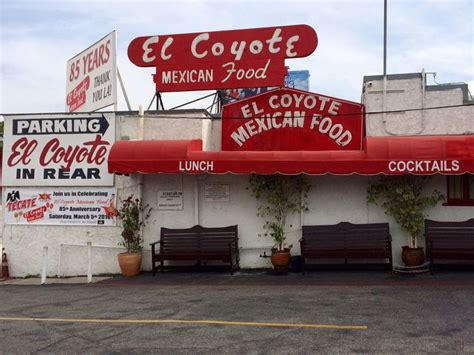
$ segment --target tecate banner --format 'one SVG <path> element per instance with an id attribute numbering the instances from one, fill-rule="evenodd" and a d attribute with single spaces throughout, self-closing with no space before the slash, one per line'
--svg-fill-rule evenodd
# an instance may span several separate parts
<path id="1" fill-rule="evenodd" d="M 108 226 L 116 226 L 116 221 L 117 211 L 115 207 L 116 201 L 116 190 L 108 188 L 47 188 L 43 189 L 37 188 L 5 188 L 4 198 L 5 224 L 11 224 L 34 225 L 85 225 Z"/>
<path id="2" fill-rule="evenodd" d="M 67 62 L 66 99 L 66 112 L 91 112 L 110 105 L 117 103 L 116 57 L 116 36 L 115 31 L 106 36 L 90 47 L 72 58 Z"/>
<path id="3" fill-rule="evenodd" d="M 154 78 L 157 91 L 182 91 L 203 90 L 223 88 L 235 88 L 277 86 L 283 86 L 286 73 L 285 58 L 295 58 L 308 56 L 316 49 L 318 40 L 315 30 L 307 25 L 293 25 L 288 26 L 209 32 L 138 37 L 131 42 L 128 48 L 129 59 L 138 66 L 145 67 L 156 67 L 156 74 Z"/>
<path id="4" fill-rule="evenodd" d="M 109 174 L 107 168 L 107 158 L 115 139 L 115 117 L 113 113 L 96 113 L 92 114 L 65 114 L 4 116 L 3 178 L 3 186 L 113 186 L 113 174 Z"/>

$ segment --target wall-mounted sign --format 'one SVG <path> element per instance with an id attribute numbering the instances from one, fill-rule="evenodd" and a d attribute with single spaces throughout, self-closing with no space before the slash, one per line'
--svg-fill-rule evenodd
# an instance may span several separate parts
<path id="1" fill-rule="evenodd" d="M 183 192 L 180 190 L 158 190 L 158 210 L 183 210 Z"/>
<path id="2" fill-rule="evenodd" d="M 66 97 L 66 112 L 91 112 L 110 105 L 117 103 L 116 56 L 116 37 L 115 30 L 88 48 L 72 58 L 67 62 Z"/>
<path id="3" fill-rule="evenodd" d="M 108 188 L 47 188 L 43 189 L 37 188 L 5 188 L 4 200 L 5 224 L 40 225 L 81 225 L 116 226 L 116 211 L 115 207 L 116 199 L 116 190 Z"/>
<path id="4" fill-rule="evenodd" d="M 322 95 L 286 88 L 271 91 L 243 100 L 223 106 L 222 115 L 222 150 L 238 151 L 242 150 L 277 150 L 281 151 L 310 150 L 362 150 L 364 105 Z"/>
<path id="5" fill-rule="evenodd" d="M 232 88 L 278 86 L 283 86 L 286 73 L 285 58 L 294 58 L 308 56 L 315 50 L 318 42 L 315 30 L 308 25 L 293 25 L 276 27 L 210 32 L 139 37 L 134 39 L 128 47 L 128 55 L 130 60 L 139 67 L 156 67 L 156 74 L 154 78 L 156 90 L 161 92 L 203 90 L 222 88 Z"/>
<path id="6" fill-rule="evenodd" d="M 23 115 L 4 116 L 3 178 L 3 186 L 113 186 L 113 174 L 109 174 L 107 168 L 107 158 L 110 150 L 115 140 L 115 114 L 86 114 L 77 114 Z"/>
<path id="7" fill-rule="evenodd" d="M 456 173 L 460 171 L 460 160 L 396 160 L 392 160 L 388 162 L 388 168 L 384 170 L 392 174 L 395 173 L 413 173 L 417 174 L 430 173 Z"/>
<path id="8" fill-rule="evenodd" d="M 206 202 L 229 202 L 230 200 L 230 186 L 227 184 L 220 184 L 217 183 L 213 184 L 205 184 L 204 194 L 204 198 Z"/>

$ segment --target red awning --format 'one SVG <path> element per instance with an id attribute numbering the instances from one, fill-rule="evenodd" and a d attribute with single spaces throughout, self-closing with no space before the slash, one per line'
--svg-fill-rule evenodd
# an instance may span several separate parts
<path id="1" fill-rule="evenodd" d="M 109 155 L 108 164 L 110 173 L 208 173 L 215 174 L 230 173 L 247 174 L 251 173 L 266 174 L 280 173 L 285 174 L 312 174 L 316 175 L 329 173 L 339 175 L 358 174 L 362 175 L 389 174 L 434 174 L 438 173 L 447 175 L 474 172 L 474 135 L 463 136 L 416 136 L 394 137 L 366 137 L 364 141 L 364 150 L 360 151 L 202 151 L 202 140 L 136 141 L 119 141 L 114 144 Z"/>

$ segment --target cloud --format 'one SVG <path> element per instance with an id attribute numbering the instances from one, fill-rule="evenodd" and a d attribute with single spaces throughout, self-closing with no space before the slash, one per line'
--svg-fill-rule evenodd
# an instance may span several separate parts
<path id="1" fill-rule="evenodd" d="M 355 101 L 360 100 L 363 75 L 382 74 L 383 32 L 383 2 L 379 1 L 266 1 L 219 2 L 215 1 L 103 1 L 45 1 L 38 3 L 28 1 L 2 2 L 0 33 L 0 113 L 64 111 L 66 71 L 66 61 L 111 31 L 117 30 L 118 65 L 124 80 L 133 110 L 140 104 L 147 107 L 154 95 L 153 68 L 138 68 L 127 59 L 128 42 L 138 36 L 249 28 L 306 23 L 316 28 L 319 39 L 318 48 L 310 57 L 286 61 L 292 70 L 310 69 L 310 89 L 320 93 Z M 471 2 L 456 0 L 446 2 L 432 1 L 394 1 L 389 2 L 389 29 L 388 68 L 390 73 L 419 72 L 422 68 L 437 72 L 442 81 L 474 81 Z M 165 109 L 203 96 L 209 92 L 164 93 Z M 188 106 L 205 108 L 211 104 L 211 99 Z M 119 90 L 119 109 L 127 108 Z"/>

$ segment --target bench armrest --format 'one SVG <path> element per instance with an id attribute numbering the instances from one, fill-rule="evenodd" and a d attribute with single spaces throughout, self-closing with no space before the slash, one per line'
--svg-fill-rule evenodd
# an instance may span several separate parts
<path id="1" fill-rule="evenodd" d="M 158 241 L 148 244 L 151 246 L 153 246 L 162 242 L 160 241 L 162 240 Z"/>

